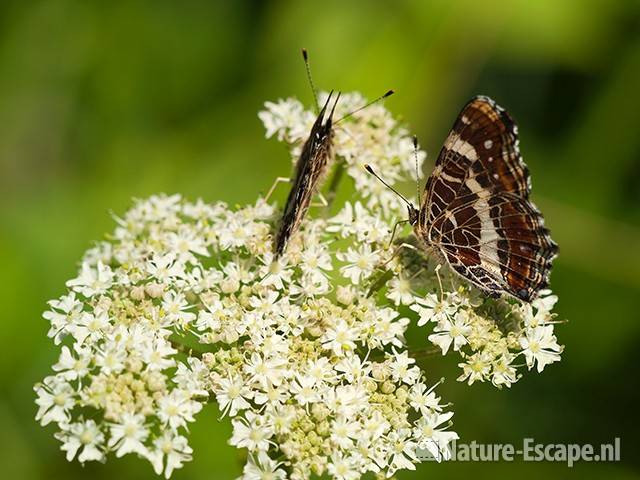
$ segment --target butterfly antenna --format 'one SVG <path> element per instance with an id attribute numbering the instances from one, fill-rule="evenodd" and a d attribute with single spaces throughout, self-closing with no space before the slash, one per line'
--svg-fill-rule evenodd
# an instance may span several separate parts
<path id="1" fill-rule="evenodd" d="M 341 118 L 334 123 L 337 124 L 356 113 L 361 111 L 378 102 L 394 94 L 396 92 L 393 90 L 388 90 L 386 93 L 377 98 L 363 106 L 349 113 Z"/>
<path id="2" fill-rule="evenodd" d="M 416 181 L 416 186 L 418 202 L 418 206 L 422 204 L 421 200 L 420 181 L 420 177 L 418 161 L 418 141 L 417 136 L 413 135 L 414 157 L 415 161 Z"/>
<path id="3" fill-rule="evenodd" d="M 332 119 L 338 102 L 340 98 L 341 94 L 341 92 L 338 92 L 337 96 L 334 102 L 332 109 L 328 118 L 331 119 Z"/>
<path id="4" fill-rule="evenodd" d="M 370 165 L 366 164 L 365 165 L 365 169 L 371 174 L 375 177 L 384 185 L 389 189 L 392 191 L 402 199 L 406 204 L 412 208 L 414 208 L 412 203 L 408 201 L 405 197 L 386 182 L 374 171 Z"/>
<path id="5" fill-rule="evenodd" d="M 319 106 L 316 88 L 312 77 L 310 66 L 308 58 L 308 52 L 304 47 L 302 50 L 302 54 L 305 66 L 307 77 L 314 99 L 316 114 L 319 110 Z"/>

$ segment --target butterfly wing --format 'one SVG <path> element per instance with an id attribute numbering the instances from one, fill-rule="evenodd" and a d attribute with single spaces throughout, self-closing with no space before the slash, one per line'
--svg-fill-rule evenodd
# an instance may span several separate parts
<path id="1" fill-rule="evenodd" d="M 484 291 L 494 296 L 504 293 L 529 302 L 547 285 L 553 259 L 557 252 L 557 246 L 550 237 L 541 214 L 529 199 L 531 187 L 529 172 L 519 152 L 516 124 L 504 110 L 487 97 L 475 97 L 461 111 L 438 157 L 434 171 L 429 178 L 417 228 L 427 242 L 435 246 L 455 271 Z"/>
<path id="2" fill-rule="evenodd" d="M 507 112 L 488 97 L 478 96 L 469 101 L 459 114 L 438 156 L 434 170 L 427 182 L 422 209 L 430 204 L 429 221 L 433 221 L 453 201 L 458 197 L 466 179 L 475 180 L 498 191 L 511 192 L 527 199 L 531 188 L 529 172 L 521 157 L 518 146 L 517 127 Z"/>
<path id="3" fill-rule="evenodd" d="M 292 235 L 298 230 L 310 204 L 312 198 L 316 191 L 328 163 L 332 155 L 332 141 L 333 137 L 332 126 L 333 110 L 329 115 L 325 123 L 324 118 L 327 107 L 331 98 L 331 93 L 314 123 L 296 164 L 295 174 L 292 188 L 289 193 L 276 237 L 275 246 L 276 256 L 280 256 L 285 250 L 288 242 Z"/>

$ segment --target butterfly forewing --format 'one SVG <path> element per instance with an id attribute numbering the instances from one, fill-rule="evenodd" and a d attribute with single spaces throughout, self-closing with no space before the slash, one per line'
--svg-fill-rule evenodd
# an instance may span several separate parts
<path id="1" fill-rule="evenodd" d="M 540 213 L 528 199 L 531 187 L 528 170 L 519 153 L 516 125 L 506 112 L 487 97 L 475 97 L 463 108 L 444 144 L 428 182 L 415 232 L 427 243 L 435 247 L 455 271 L 486 292 L 493 295 L 507 294 L 529 302 L 547 285 L 552 261 L 558 249 L 550 237 Z"/>
<path id="2" fill-rule="evenodd" d="M 431 205 L 429 221 L 433 221 L 456 197 L 461 204 L 466 200 L 465 194 L 472 193 L 468 187 L 477 185 L 495 191 L 512 192 L 519 196 L 528 197 L 530 190 L 530 179 L 528 170 L 521 157 L 518 146 L 517 127 L 507 112 L 486 96 L 478 96 L 471 100 L 463 109 L 456 120 L 438 156 L 434 170 L 427 183 L 423 207 L 427 204 Z"/>

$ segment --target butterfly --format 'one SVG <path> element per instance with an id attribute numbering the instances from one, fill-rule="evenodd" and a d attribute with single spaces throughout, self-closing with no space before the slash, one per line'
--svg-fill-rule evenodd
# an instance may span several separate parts
<path id="1" fill-rule="evenodd" d="M 419 210 L 405 199 L 408 209 L 409 221 L 422 248 L 434 253 L 454 271 L 492 298 L 505 294 L 525 302 L 531 302 L 548 285 L 553 259 L 557 256 L 558 246 L 551 238 L 541 213 L 530 200 L 531 184 L 529 171 L 520 154 L 517 126 L 508 113 L 487 96 L 477 96 L 470 100 L 459 114 L 437 158 L 433 171 L 428 178 Z M 381 180 L 370 167 L 366 169 Z"/>
<path id="2" fill-rule="evenodd" d="M 393 94 L 394 90 L 389 90 L 383 95 L 361 107 L 349 113 L 335 122 L 333 120 L 334 113 L 340 97 L 340 93 L 337 94 L 330 111 L 327 116 L 327 110 L 333 95 L 333 91 L 330 92 L 311 129 L 308 138 L 304 143 L 299 157 L 296 164 L 293 184 L 288 196 L 275 240 L 275 258 L 280 257 L 286 249 L 289 239 L 299 228 L 306 214 L 313 196 L 317 191 L 334 156 L 333 144 L 335 124 L 345 119 L 379 101 Z M 317 97 L 309 66 L 307 50 L 303 49 L 302 53 L 309 82 L 317 105 Z"/>
<path id="3" fill-rule="evenodd" d="M 304 144 L 296 165 L 293 184 L 288 196 L 280 223 L 275 242 L 276 257 L 282 255 L 292 234 L 297 231 L 309 207 L 312 197 L 316 192 L 328 165 L 333 160 L 333 141 L 334 133 L 332 123 L 335 109 L 341 94 L 337 95 L 330 112 L 325 119 L 325 115 L 333 94 L 332 91 L 319 113 Z"/>

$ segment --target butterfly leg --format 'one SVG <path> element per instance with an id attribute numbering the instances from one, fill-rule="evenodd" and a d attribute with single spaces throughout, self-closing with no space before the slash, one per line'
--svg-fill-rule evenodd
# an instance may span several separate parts
<path id="1" fill-rule="evenodd" d="M 402 249 L 408 249 L 417 252 L 421 253 L 421 250 L 413 245 L 406 243 L 403 242 L 397 247 L 391 256 L 383 265 L 383 267 L 385 267 L 400 253 Z"/>
<path id="2" fill-rule="evenodd" d="M 270 198 L 278 184 L 283 183 L 287 183 L 291 182 L 291 178 L 287 177 L 277 177 L 264 198 L 265 202 L 268 202 Z"/>
<path id="3" fill-rule="evenodd" d="M 391 237 L 388 246 L 389 249 L 392 245 L 395 237 L 396 231 L 398 226 L 410 222 L 408 221 L 410 220 L 406 219 L 405 220 L 401 220 L 396 222 L 393 227 Z"/>
<path id="4" fill-rule="evenodd" d="M 317 195 L 318 202 L 313 203 L 309 206 L 316 207 L 328 207 L 329 205 L 328 201 L 327 200 L 322 194 L 323 193 L 318 192 Z"/>
<path id="5" fill-rule="evenodd" d="M 443 290 L 441 277 L 439 272 L 442 266 L 440 263 L 436 266 L 435 270 L 435 274 L 436 274 L 440 290 L 440 299 L 442 300 L 444 296 L 444 292 Z"/>

